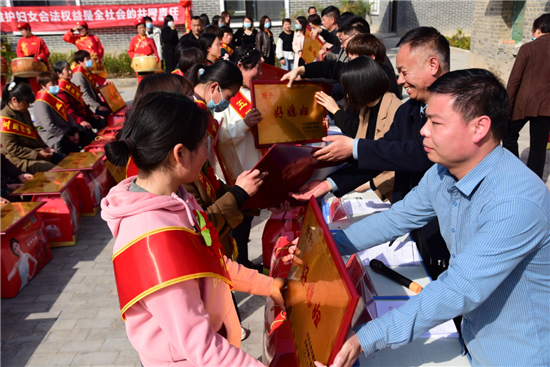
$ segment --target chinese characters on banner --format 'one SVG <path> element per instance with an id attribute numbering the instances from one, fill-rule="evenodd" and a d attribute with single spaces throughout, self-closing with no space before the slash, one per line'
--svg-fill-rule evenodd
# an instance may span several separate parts
<path id="1" fill-rule="evenodd" d="M 185 6 L 180 3 L 127 5 L 127 4 L 113 5 L 55 6 L 0 7 L 0 23 L 2 23 L 2 31 L 7 32 L 17 31 L 17 22 L 28 22 L 31 26 L 33 32 L 50 31 L 65 31 L 73 27 L 76 21 L 86 21 L 90 28 L 102 28 L 126 26 L 133 26 L 136 19 L 148 16 L 152 18 L 154 24 L 159 25 L 163 24 L 165 16 L 172 15 L 176 24 L 185 24 L 187 19 L 190 24 L 191 2 L 184 2 Z"/>
<path id="2" fill-rule="evenodd" d="M 299 239 L 298 246 L 301 252 L 299 256 L 304 264 L 293 264 L 288 277 L 288 287 L 284 295 L 296 353 L 299 366 L 314 366 L 314 361 L 319 361 L 326 365 L 330 365 L 343 343 L 359 298 L 328 229 L 314 199 L 309 202 Z"/>
<path id="3" fill-rule="evenodd" d="M 324 108 L 315 101 L 315 93 L 323 90 L 323 83 L 295 82 L 292 88 L 287 88 L 286 82 L 268 81 L 252 81 L 252 103 L 262 114 L 263 120 L 257 127 L 255 135 L 257 147 L 261 148 L 276 143 L 302 143 L 320 141 L 326 134 L 326 129 L 323 123 L 324 113 Z"/>
<path id="4" fill-rule="evenodd" d="M 310 63 L 314 61 L 317 57 L 319 52 L 324 44 L 317 36 L 315 39 L 311 39 L 311 30 L 309 26 L 307 26 L 305 31 L 303 48 L 302 53 L 302 58 L 306 63 Z"/>

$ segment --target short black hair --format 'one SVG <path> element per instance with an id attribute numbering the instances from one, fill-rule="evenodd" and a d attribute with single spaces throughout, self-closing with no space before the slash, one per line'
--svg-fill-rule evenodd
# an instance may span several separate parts
<path id="1" fill-rule="evenodd" d="M 10 239 L 10 248 L 12 252 L 12 253 L 18 257 L 20 256 L 18 255 L 17 255 L 13 249 L 13 245 L 16 243 L 20 245 L 19 241 L 15 238 L 11 238 L 13 239 Z"/>
<path id="2" fill-rule="evenodd" d="M 180 93 L 156 91 L 142 96 L 133 104 L 125 124 L 119 134 L 118 140 L 105 146 L 105 153 L 111 163 L 125 167 L 131 155 L 141 174 L 148 175 L 153 171 L 167 166 L 167 157 L 177 144 L 182 144 L 190 151 L 195 151 L 206 136 L 206 129 L 208 118 L 207 112 L 203 111 L 189 98 Z"/>
<path id="3" fill-rule="evenodd" d="M 338 24 L 338 32 L 342 33 L 346 35 L 351 35 L 355 33 L 370 33 L 370 27 L 368 23 L 364 18 L 357 16 L 353 16 Z"/>
<path id="4" fill-rule="evenodd" d="M 550 13 L 545 13 L 540 16 L 534 21 L 532 30 L 533 32 L 537 30 L 538 28 L 543 33 L 550 33 Z"/>
<path id="5" fill-rule="evenodd" d="M 174 56 L 178 61 L 184 51 L 191 48 L 199 48 L 200 50 L 200 45 L 198 41 L 195 39 L 181 38 L 178 43 L 175 49 L 174 54 Z"/>
<path id="6" fill-rule="evenodd" d="M 139 84 L 133 100 L 134 105 L 142 96 L 155 91 L 176 92 L 188 96 L 193 95 L 193 87 L 191 82 L 186 78 L 177 74 L 157 73 L 144 77 L 143 79 Z"/>
<path id="7" fill-rule="evenodd" d="M 321 14 L 321 18 L 323 16 L 332 17 L 337 24 L 338 21 L 340 16 L 340 12 L 338 8 L 334 6 L 331 5 L 322 10 Z"/>
<path id="8" fill-rule="evenodd" d="M 427 48 L 431 49 L 438 60 L 444 73 L 450 71 L 450 48 L 448 40 L 436 29 L 432 27 L 418 27 L 407 32 L 400 40 L 397 45 L 397 47 L 401 47 L 405 45 L 409 45 L 411 51 L 423 48 Z"/>
<path id="9" fill-rule="evenodd" d="M 148 16 L 144 16 L 146 17 L 143 17 L 143 21 L 146 22 L 148 21 L 153 22 L 152 18 Z"/>
<path id="10" fill-rule="evenodd" d="M 308 14 L 311 9 L 315 9 L 316 13 L 317 11 L 317 10 L 315 6 L 310 6 L 308 9 Z"/>
<path id="11" fill-rule="evenodd" d="M 230 26 L 225 25 L 221 27 L 220 28 L 223 33 L 223 34 L 228 33 L 232 34 L 233 36 L 233 31 Z"/>
<path id="12" fill-rule="evenodd" d="M 57 73 L 62 73 L 64 69 L 68 67 L 70 68 L 70 64 L 66 61 L 65 60 L 61 60 L 56 62 L 52 65 L 53 72 L 54 71 Z"/>
<path id="13" fill-rule="evenodd" d="M 367 56 L 374 56 L 374 60 L 381 65 L 383 65 L 385 61 L 386 54 L 386 50 L 385 46 L 382 41 L 381 41 L 372 34 L 358 34 L 352 38 L 349 42 L 346 47 L 346 52 L 348 55 Z"/>
<path id="14" fill-rule="evenodd" d="M 212 45 L 216 39 L 217 38 L 218 38 L 217 34 L 209 33 L 204 33 L 200 36 L 199 41 L 200 49 L 206 54 L 204 55 L 208 55 L 208 49 L 212 47 Z"/>
<path id="15" fill-rule="evenodd" d="M 201 17 L 199 16 L 194 16 L 190 18 L 192 19 L 190 20 L 197 20 L 201 21 Z"/>
<path id="16" fill-rule="evenodd" d="M 491 131 L 496 140 L 500 141 L 506 131 L 508 122 L 510 115 L 510 106 L 509 97 L 506 89 L 499 79 L 490 72 L 483 69 L 467 69 L 447 73 L 438 78 L 428 89 L 431 93 L 449 95 L 453 97 L 453 101 L 452 108 L 461 115 L 463 121 L 468 122 L 477 117 L 487 115 L 491 120 Z"/>
<path id="17" fill-rule="evenodd" d="M 380 65 L 370 57 L 365 56 L 361 56 L 348 62 L 344 67 L 340 75 L 340 83 L 344 92 L 346 104 L 357 111 L 380 98 L 385 94 L 389 87 L 389 80 L 387 75 Z"/>
<path id="18" fill-rule="evenodd" d="M 283 24 L 286 22 L 291 23 L 291 20 L 288 18 L 284 18 L 283 20 Z"/>
<path id="19" fill-rule="evenodd" d="M 206 59 L 206 55 L 200 48 L 192 47 L 185 50 L 179 54 L 178 62 L 178 66 L 179 70 L 185 74 L 188 72 L 191 67 L 197 64 L 204 64 Z"/>
<path id="20" fill-rule="evenodd" d="M 321 17 L 317 14 L 311 14 L 313 15 L 309 15 L 307 19 L 307 23 L 310 24 L 310 23 L 316 26 L 320 26 L 322 24 Z"/>
<path id="21" fill-rule="evenodd" d="M 91 56 L 89 52 L 85 50 L 78 50 L 80 51 L 76 51 L 73 57 L 75 63 L 84 62 L 85 59 L 87 58 L 91 58 Z"/>
<path id="22" fill-rule="evenodd" d="M 50 82 L 57 83 L 59 79 L 58 74 L 53 71 L 44 71 L 46 72 L 41 72 L 37 77 L 36 79 L 39 86 L 45 86 Z"/>

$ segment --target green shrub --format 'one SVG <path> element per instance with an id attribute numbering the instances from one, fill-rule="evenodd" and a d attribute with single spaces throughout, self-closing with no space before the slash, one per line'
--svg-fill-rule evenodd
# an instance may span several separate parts
<path id="1" fill-rule="evenodd" d="M 463 29 L 458 29 L 456 34 L 450 37 L 446 37 L 449 42 L 450 46 L 455 47 L 462 48 L 460 49 L 470 50 L 471 38 L 470 36 L 465 36 L 465 35 L 462 30 Z"/>

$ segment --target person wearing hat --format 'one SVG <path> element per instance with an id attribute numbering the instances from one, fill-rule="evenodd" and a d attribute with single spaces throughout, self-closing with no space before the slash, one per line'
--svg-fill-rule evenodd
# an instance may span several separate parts
<path id="1" fill-rule="evenodd" d="M 97 36 L 89 33 L 88 28 L 89 28 L 87 22 L 83 21 L 77 21 L 76 26 L 69 30 L 67 32 L 63 37 L 64 41 L 75 45 L 80 50 L 84 50 L 89 52 L 92 58 L 98 57 L 96 62 L 103 64 L 102 59 L 104 55 L 104 47 Z M 96 73 L 103 78 L 107 78 L 107 72 L 103 66 L 103 71 Z M 74 34 L 74 32 L 78 32 L 78 34 Z"/>
<path id="2" fill-rule="evenodd" d="M 26 22 L 18 22 L 17 28 L 21 33 L 23 37 L 18 40 L 16 51 L 17 57 L 34 57 L 35 62 L 41 61 L 49 68 L 48 62 L 49 52 L 48 48 L 42 39 L 32 34 L 30 24 Z M 38 84 L 35 78 L 23 78 L 15 77 L 15 81 L 18 83 L 25 83 L 30 84 L 31 88 L 35 94 L 41 89 Z"/>
<path id="3" fill-rule="evenodd" d="M 156 62 L 159 63 L 159 57 L 155 43 L 153 39 L 147 37 L 146 32 L 146 27 L 144 19 L 142 18 L 136 20 L 134 24 L 137 29 L 138 35 L 132 38 L 129 47 L 128 54 L 132 60 L 136 56 L 149 56 L 153 55 L 156 56 Z M 149 72 L 136 72 L 138 83 L 147 75 L 153 74 Z"/>

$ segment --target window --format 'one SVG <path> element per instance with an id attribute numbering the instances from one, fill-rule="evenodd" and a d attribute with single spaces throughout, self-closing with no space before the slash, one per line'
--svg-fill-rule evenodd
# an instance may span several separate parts
<path id="1" fill-rule="evenodd" d="M 513 12 L 512 35 L 512 39 L 517 42 L 521 42 L 523 38 L 523 33 L 525 13 L 525 5 L 526 1 L 514 1 Z"/>
<path id="2" fill-rule="evenodd" d="M 259 24 L 259 19 L 266 14 L 271 20 L 274 27 L 282 24 L 282 20 L 289 12 L 289 0 L 270 0 L 266 1 L 262 0 L 227 0 L 223 2 L 224 10 L 230 12 L 232 19 L 232 26 L 238 26 L 238 23 L 242 21 L 245 15 L 249 15 L 253 17 L 255 21 L 255 25 Z"/>

